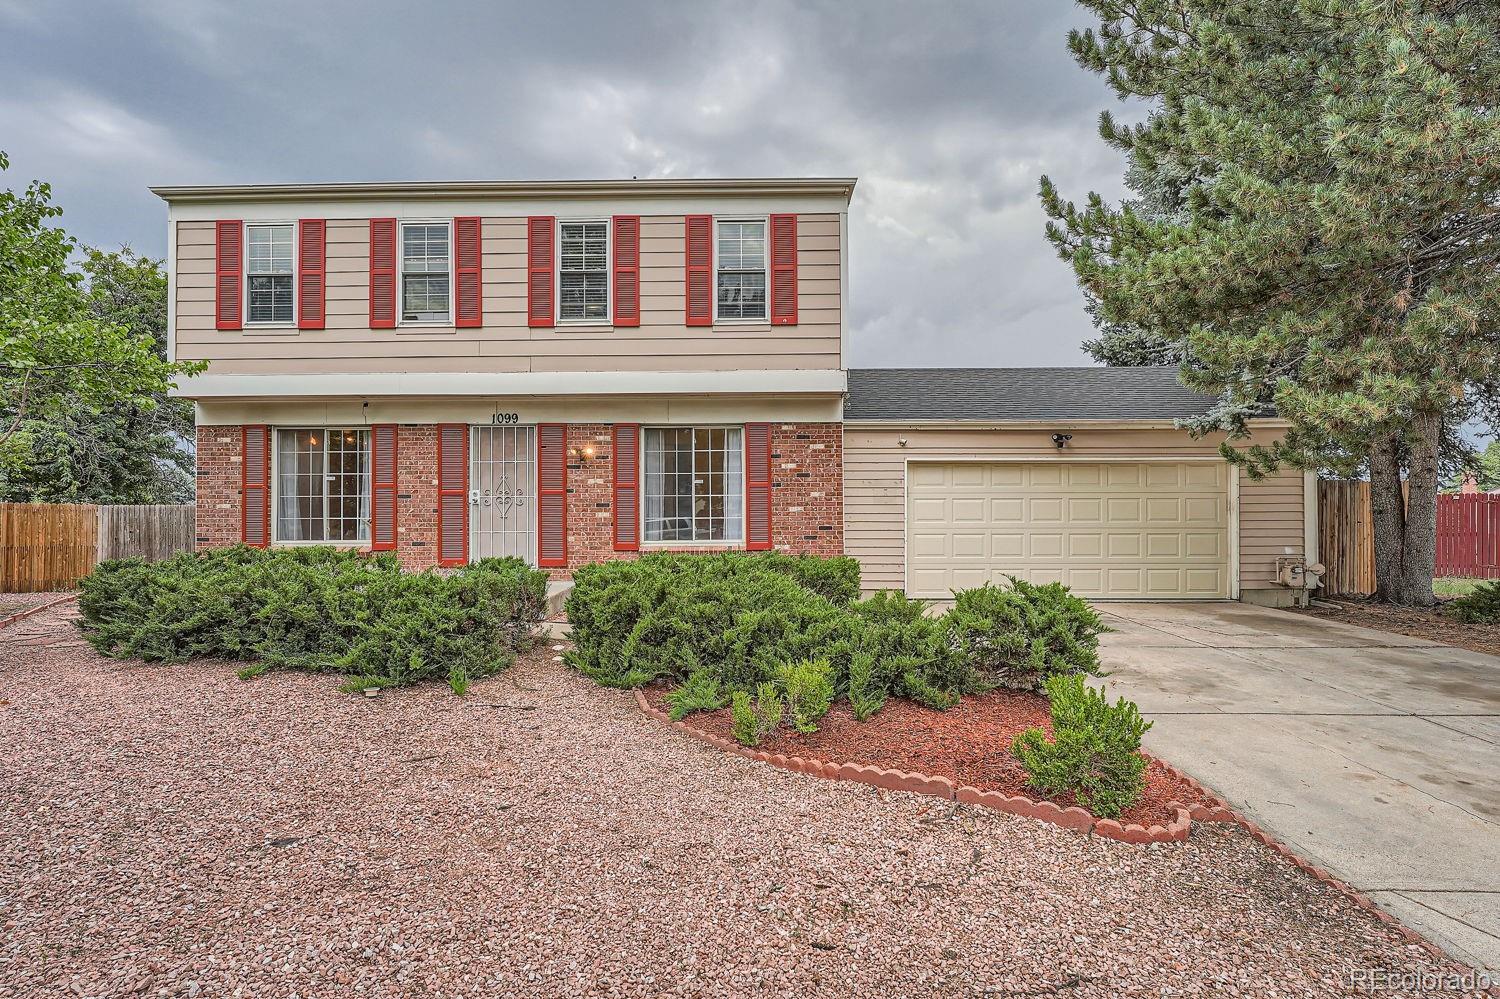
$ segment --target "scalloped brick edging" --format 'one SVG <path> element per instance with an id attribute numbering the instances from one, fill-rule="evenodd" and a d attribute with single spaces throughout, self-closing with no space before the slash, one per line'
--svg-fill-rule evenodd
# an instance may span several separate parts
<path id="1" fill-rule="evenodd" d="M 0 628 L 4 628 L 32 615 L 67 602 L 77 600 L 79 596 L 77 592 L 66 594 L 43 603 L 20 611 L 0 619 Z"/>
<path id="2" fill-rule="evenodd" d="M 715 748 L 785 769 L 822 778 L 851 781 L 887 789 L 928 795 L 1017 815 L 1127 843 L 1138 844 L 1186 841 L 1192 822 L 1236 824 L 1308 876 L 1329 887 L 1436 958 L 1450 962 L 1454 959 L 1425 937 L 1407 927 L 1363 893 L 1296 854 L 1286 843 L 1280 842 L 1193 777 L 1168 762 L 1143 751 L 1143 755 L 1197 791 L 1205 802 L 1191 806 L 1169 801 L 1177 816 L 1168 826 L 1128 824 L 1109 819 L 1099 819 L 1077 805 L 1064 808 L 1054 803 L 962 786 L 955 787 L 948 779 L 854 764 L 840 764 L 755 750 L 670 718 L 666 712 L 652 705 L 641 689 L 633 690 L 638 707 L 648 716 L 658 719 Z"/>
<path id="3" fill-rule="evenodd" d="M 672 721 L 666 712 L 652 705 L 642 690 L 633 691 L 638 705 L 643 712 L 715 748 L 795 772 L 831 779 L 851 781 L 885 789 L 927 795 L 1034 819 L 1077 831 L 1135 844 L 1185 841 L 1188 837 L 1192 817 L 1188 808 L 1175 804 L 1176 817 L 1167 825 L 1122 824 L 1114 820 L 1100 819 L 1078 806 L 1062 807 L 1052 802 L 955 785 L 946 778 L 849 763 L 835 763 L 759 751 L 694 727 L 682 721 Z"/>

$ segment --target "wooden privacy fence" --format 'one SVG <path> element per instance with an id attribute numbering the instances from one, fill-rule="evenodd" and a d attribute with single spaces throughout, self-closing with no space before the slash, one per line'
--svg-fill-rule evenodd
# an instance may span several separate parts
<path id="1" fill-rule="evenodd" d="M 1500 493 L 1476 493 L 1440 496 L 1438 506 L 1437 537 L 1437 576 L 1493 579 L 1500 578 Z"/>
<path id="2" fill-rule="evenodd" d="M 155 561 L 194 548 L 194 507 L 190 505 L 132 506 L 98 506 L 86 504 L 34 504 L 0 503 L 0 592 L 38 592 L 73 588 L 100 560 L 136 555 Z"/>
<path id="3" fill-rule="evenodd" d="M 1364 481 L 1323 480 L 1319 485 L 1319 511 L 1320 557 L 1328 570 L 1322 578 L 1324 596 L 1356 596 L 1372 594 L 1375 589 L 1373 533 L 1369 483 Z M 1500 579 L 1500 493 L 1445 494 L 1438 497 L 1436 540 L 1436 576 Z"/>
<path id="4" fill-rule="evenodd" d="M 1322 480 L 1319 484 L 1319 557 L 1327 569 L 1321 579 L 1321 596 L 1354 596 L 1372 594 L 1375 589 L 1372 520 L 1369 483 L 1364 481 Z"/>

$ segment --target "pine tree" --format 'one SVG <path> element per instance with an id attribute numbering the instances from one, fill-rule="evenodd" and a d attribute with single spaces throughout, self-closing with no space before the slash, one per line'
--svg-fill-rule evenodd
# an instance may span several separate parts
<path id="1" fill-rule="evenodd" d="M 1226 447 L 1225 455 L 1258 476 L 1283 463 L 1305 468 L 1368 469 L 1373 489 L 1378 595 L 1398 603 L 1431 604 L 1439 466 L 1445 431 L 1470 404 L 1466 388 L 1493 384 L 1500 337 L 1500 5 L 1470 0 L 1081 0 L 1100 20 L 1099 28 L 1071 34 L 1068 46 L 1083 67 L 1105 75 L 1120 98 L 1147 101 L 1148 116 L 1137 126 L 1101 116 L 1101 137 L 1128 154 L 1134 169 L 1183 179 L 1184 217 L 1153 217 L 1092 195 L 1082 208 L 1065 201 L 1046 177 L 1040 186 L 1051 238 L 1106 321 L 1181 343 L 1185 384 L 1219 395 L 1219 406 L 1193 430 L 1222 429 L 1243 438 L 1248 419 L 1272 403 L 1291 428 L 1275 446 Z M 1406 467 L 1409 501 L 1402 503 L 1401 468 Z"/>

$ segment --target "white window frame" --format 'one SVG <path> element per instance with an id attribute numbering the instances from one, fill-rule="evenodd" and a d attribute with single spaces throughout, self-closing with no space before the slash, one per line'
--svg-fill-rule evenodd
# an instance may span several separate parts
<path id="1" fill-rule="evenodd" d="M 698 549 L 709 548 L 744 549 L 746 545 L 746 525 L 748 506 L 748 467 L 747 436 L 743 424 L 693 423 L 689 424 L 653 424 L 641 426 L 639 444 L 638 519 L 642 549 Z M 646 535 L 647 528 L 646 505 L 647 498 L 646 475 L 647 433 L 664 430 L 737 430 L 740 435 L 741 469 L 740 512 L 738 537 L 714 540 L 664 541 L 649 541 Z"/>
<path id="2" fill-rule="evenodd" d="M 768 324 L 770 320 L 770 242 L 769 215 L 763 216 L 737 216 L 715 217 L 713 226 L 712 281 L 713 324 Z M 762 272 L 764 276 L 766 293 L 765 315 L 761 317 L 719 317 L 718 278 L 720 271 L 719 230 L 722 223 L 758 223 L 762 225 L 764 250 Z"/>
<path id="3" fill-rule="evenodd" d="M 247 220 L 243 225 L 242 242 L 242 262 L 243 326 L 255 329 L 282 329 L 297 328 L 300 317 L 298 288 L 300 275 L 300 232 L 296 220 Z M 249 254 L 251 229 L 264 227 L 289 226 L 292 234 L 292 319 L 286 322 L 250 320 L 250 259 Z"/>
<path id="4" fill-rule="evenodd" d="M 580 217 L 558 218 L 555 223 L 554 243 L 555 251 L 554 280 L 555 324 L 562 326 L 613 326 L 613 296 L 612 279 L 614 273 L 612 219 L 607 217 Z M 603 223 L 605 228 L 605 317 L 598 319 L 583 318 L 565 319 L 562 315 L 562 231 L 564 224 L 583 224 L 588 223 Z"/>
<path id="5" fill-rule="evenodd" d="M 367 548 L 372 544 L 374 503 L 373 488 L 373 457 L 366 448 L 368 471 L 366 476 L 367 502 L 370 515 L 365 522 L 367 537 L 361 540 L 283 540 L 280 535 L 279 503 L 281 494 L 279 433 L 283 431 L 321 431 L 325 436 L 325 454 L 326 450 L 326 435 L 331 432 L 356 431 L 373 435 L 373 428 L 367 425 L 320 426 L 303 423 L 270 427 L 270 481 L 268 491 L 270 510 L 271 544 L 283 547 L 306 546 L 328 546 L 340 548 Z M 326 527 L 327 513 L 325 505 L 324 518 Z M 325 504 L 326 500 L 326 474 L 325 470 Z M 367 436 L 367 444 L 374 438 Z"/>
<path id="6" fill-rule="evenodd" d="M 434 218 L 430 219 L 398 219 L 396 237 L 397 327 L 420 328 L 449 328 L 455 326 L 455 294 L 456 276 L 453 219 Z M 443 225 L 448 231 L 448 274 L 449 280 L 448 317 L 443 320 L 404 320 L 405 310 L 404 231 L 407 226 L 432 226 Z"/>

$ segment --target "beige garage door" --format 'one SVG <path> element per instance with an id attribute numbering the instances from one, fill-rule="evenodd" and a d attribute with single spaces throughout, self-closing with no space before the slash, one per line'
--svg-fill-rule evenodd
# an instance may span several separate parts
<path id="1" fill-rule="evenodd" d="M 955 591 L 1013 575 L 1035 582 L 1061 581 L 1083 596 L 1108 598 L 1223 598 L 1229 595 L 1227 467 L 1223 462 L 1059 463 L 912 463 L 908 466 L 907 513 L 907 589 L 912 596 L 945 598 Z"/>

